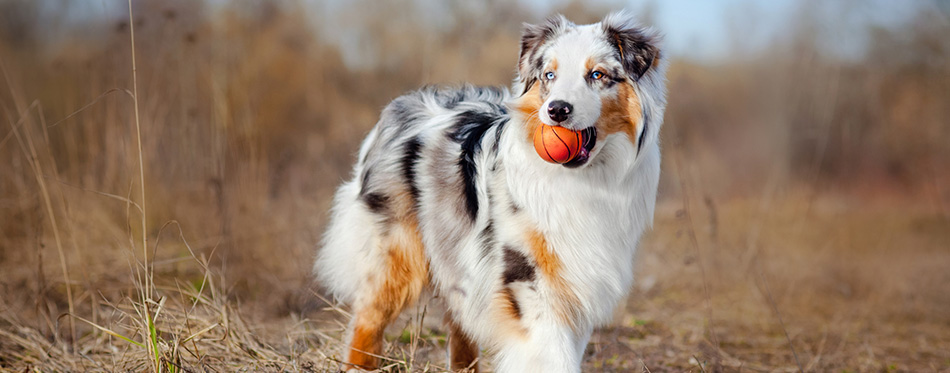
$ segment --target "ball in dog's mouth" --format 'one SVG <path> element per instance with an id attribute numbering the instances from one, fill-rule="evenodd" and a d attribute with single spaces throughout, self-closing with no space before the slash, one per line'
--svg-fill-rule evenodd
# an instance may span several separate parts
<path id="1" fill-rule="evenodd" d="M 562 164 L 564 167 L 573 168 L 579 167 L 587 163 L 590 157 L 590 153 L 596 144 L 597 136 L 597 132 L 596 127 L 592 126 L 581 131 L 582 139 L 582 145 L 577 155 L 570 161 Z"/>

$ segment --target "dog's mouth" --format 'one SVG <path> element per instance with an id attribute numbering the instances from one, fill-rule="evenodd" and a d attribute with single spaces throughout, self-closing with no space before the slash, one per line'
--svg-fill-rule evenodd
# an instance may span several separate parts
<path id="1" fill-rule="evenodd" d="M 579 167 L 587 163 L 590 157 L 590 153 L 596 144 L 597 136 L 597 132 L 596 127 L 591 126 L 581 131 L 583 144 L 577 156 L 570 161 L 562 164 L 564 167 L 573 168 Z"/>

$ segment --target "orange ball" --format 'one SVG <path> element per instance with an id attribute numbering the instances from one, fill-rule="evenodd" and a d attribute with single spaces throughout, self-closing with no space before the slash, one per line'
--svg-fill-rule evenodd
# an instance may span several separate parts
<path id="1" fill-rule="evenodd" d="M 542 159 L 548 162 L 562 164 L 570 161 L 578 155 L 581 149 L 583 137 L 581 131 L 575 131 L 559 126 L 550 126 L 542 124 L 536 128 L 534 135 L 534 144 L 536 151 Z"/>

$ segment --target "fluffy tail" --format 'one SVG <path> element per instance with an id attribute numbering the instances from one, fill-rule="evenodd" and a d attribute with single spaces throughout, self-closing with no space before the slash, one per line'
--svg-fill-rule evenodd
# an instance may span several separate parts
<path id="1" fill-rule="evenodd" d="M 314 266 L 314 273 L 319 282 L 339 300 L 351 304 L 362 287 L 363 283 L 368 280 L 371 274 L 365 272 L 378 267 L 379 256 L 373 254 L 373 248 L 378 245 L 378 236 L 376 230 L 375 218 L 358 199 L 359 187 L 358 182 L 354 180 L 343 184 L 336 193 L 333 204 L 331 219 L 322 240 L 322 247 L 319 251 Z"/>

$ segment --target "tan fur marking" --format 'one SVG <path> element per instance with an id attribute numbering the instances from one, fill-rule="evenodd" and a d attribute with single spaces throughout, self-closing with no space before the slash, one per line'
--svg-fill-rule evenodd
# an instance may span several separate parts
<path id="1" fill-rule="evenodd" d="M 587 72 L 589 72 L 593 70 L 596 65 L 596 61 L 591 57 L 588 57 L 585 61 L 585 68 Z"/>
<path id="2" fill-rule="evenodd" d="M 525 339 L 527 336 L 527 331 L 521 323 L 521 314 L 511 289 L 505 286 L 501 291 L 495 293 L 492 299 L 492 306 L 494 323 L 499 325 L 498 330 L 514 338 Z"/>
<path id="3" fill-rule="evenodd" d="M 552 71 L 556 72 L 558 68 L 558 63 L 556 58 L 553 58 L 550 63 L 549 65 L 549 69 L 546 71 Z"/>
<path id="4" fill-rule="evenodd" d="M 360 325 L 355 328 L 350 351 L 347 360 L 347 369 L 358 369 L 371 370 L 376 369 L 379 365 L 380 359 L 373 355 L 377 355 L 381 352 L 382 346 L 383 333 L 384 328 L 372 327 L 367 327 Z"/>
<path id="5" fill-rule="evenodd" d="M 553 291 L 555 297 L 554 302 L 556 311 L 561 321 L 572 327 L 576 327 L 576 323 L 580 316 L 580 302 L 568 283 L 561 275 L 562 263 L 560 259 L 550 248 L 543 234 L 537 231 L 532 231 L 527 234 L 527 240 L 530 251 L 540 272 Z"/>
<path id="6" fill-rule="evenodd" d="M 445 323 L 449 332 L 448 337 L 451 361 L 450 368 L 454 371 L 479 372 L 477 361 L 479 353 L 478 347 L 461 328 L 455 321 L 450 311 L 445 311 Z"/>
<path id="7" fill-rule="evenodd" d="M 524 125 L 526 139 L 533 144 L 533 135 L 536 128 L 542 124 L 539 117 L 539 110 L 543 103 L 540 92 L 540 84 L 534 83 L 530 89 L 516 101 L 514 109 L 521 114 Z"/>
<path id="8" fill-rule="evenodd" d="M 501 294 L 504 300 L 506 306 L 505 309 L 506 311 L 512 318 L 520 320 L 523 316 L 522 314 L 521 307 L 517 301 L 515 297 L 514 293 L 511 288 L 506 287 L 502 290 Z"/>
<path id="9" fill-rule="evenodd" d="M 639 97 L 634 89 L 629 82 L 623 82 L 618 84 L 618 94 L 613 100 L 605 100 L 602 105 L 601 117 L 597 124 L 599 134 L 603 136 L 620 132 L 626 133 L 630 141 L 636 146 L 637 134 L 642 121 L 642 110 Z"/>
<path id="10" fill-rule="evenodd" d="M 549 278 L 559 277 L 561 266 L 560 258 L 550 251 L 545 237 L 539 231 L 533 231 L 528 234 L 528 241 L 530 250 L 542 274 Z"/>
<path id="11" fill-rule="evenodd" d="M 356 319 L 350 352 L 347 360 L 349 368 L 374 369 L 378 367 L 380 360 L 377 356 L 381 354 L 383 335 L 386 326 L 396 319 L 404 308 L 417 300 L 428 279 L 428 264 L 425 258 L 422 241 L 416 218 L 413 214 L 401 214 L 392 226 L 389 234 L 383 238 L 383 247 L 388 249 L 385 273 L 380 276 L 383 280 L 370 302 L 356 310 Z"/>

